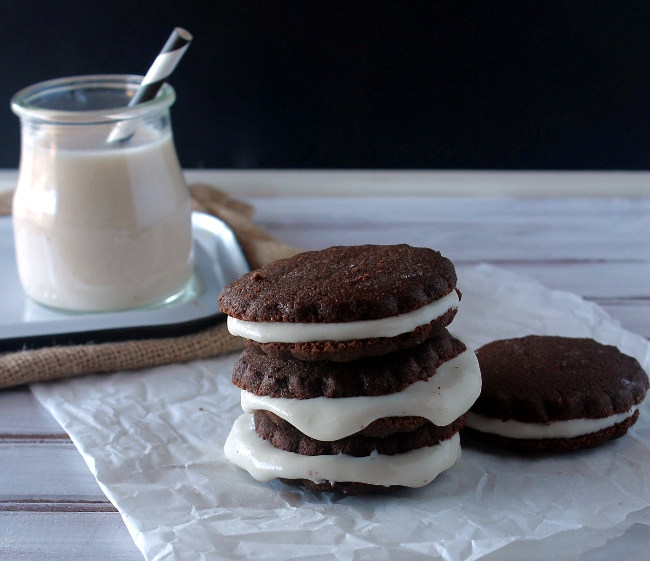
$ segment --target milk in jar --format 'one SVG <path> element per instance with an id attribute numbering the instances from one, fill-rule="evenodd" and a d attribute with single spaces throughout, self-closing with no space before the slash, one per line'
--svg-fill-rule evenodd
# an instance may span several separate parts
<path id="1" fill-rule="evenodd" d="M 193 271 L 190 197 L 176 154 L 167 110 L 173 99 L 173 91 L 167 84 L 148 108 L 94 107 L 102 101 L 93 98 L 94 89 L 134 89 L 138 82 L 129 78 L 105 77 L 108 82 L 91 85 L 86 77 L 82 109 L 60 108 L 66 99 L 49 100 L 47 108 L 33 107 L 38 94 L 23 94 L 25 110 L 13 108 L 21 116 L 22 138 L 19 178 L 13 205 L 14 238 L 18 271 L 25 293 L 37 302 L 57 308 L 82 311 L 108 311 L 138 308 L 163 301 L 182 291 L 190 279 Z M 123 128 L 122 139 L 108 141 L 116 126 Z"/>

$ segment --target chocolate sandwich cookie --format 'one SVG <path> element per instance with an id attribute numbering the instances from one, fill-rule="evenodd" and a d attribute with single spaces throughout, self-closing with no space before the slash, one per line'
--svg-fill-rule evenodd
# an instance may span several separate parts
<path id="1" fill-rule="evenodd" d="M 535 452 L 566 451 L 597 446 L 609 440 L 624 435 L 638 417 L 638 407 L 648 391 L 648 377 L 636 359 L 620 352 L 616 347 L 599 343 L 591 339 L 530 335 L 522 338 L 494 341 L 477 350 L 483 381 L 482 393 L 468 415 L 466 432 L 477 439 L 517 450 Z"/>
<path id="2" fill-rule="evenodd" d="M 299 485 L 315 491 L 336 491 L 348 494 L 380 492 L 397 487 L 419 487 L 429 483 L 442 472 L 453 466 L 460 456 L 460 442 L 458 432 L 464 419 L 459 419 L 449 427 L 436 428 L 427 423 L 414 430 L 381 438 L 366 437 L 355 435 L 337 443 L 316 441 L 298 433 L 288 424 L 266 413 L 256 411 L 254 420 L 252 415 L 242 415 L 235 422 L 225 444 L 224 450 L 227 458 L 247 471 L 258 481 L 268 481 L 279 478 L 286 483 Z M 394 453 L 383 453 L 377 450 L 378 445 L 385 451 Z M 314 455 L 300 452 L 314 451 Z M 356 453 L 338 453 L 339 450 Z M 317 453 L 322 450 L 329 453 Z"/>
<path id="3" fill-rule="evenodd" d="M 257 347 L 267 354 L 280 358 L 294 358 L 307 361 L 318 360 L 350 361 L 367 356 L 383 355 L 400 349 L 411 347 L 439 334 L 453 320 L 460 297 L 453 264 L 438 252 L 428 248 L 418 248 L 403 245 L 338 246 L 319 251 L 306 252 L 287 259 L 279 260 L 245 275 L 224 288 L 219 298 L 220 309 L 229 316 L 228 323 L 230 331 L 247 339 L 247 344 Z"/>
<path id="4" fill-rule="evenodd" d="M 402 430 L 381 436 L 366 436 L 376 431 L 382 432 L 381 428 L 383 419 L 358 433 L 340 440 L 329 442 L 318 441 L 303 434 L 290 424 L 271 413 L 264 411 L 254 412 L 255 430 L 260 437 L 270 442 L 275 448 L 302 455 L 313 456 L 335 455 L 342 454 L 353 457 L 368 457 L 379 454 L 388 456 L 406 453 L 419 448 L 434 446 L 450 439 L 460 431 L 464 424 L 465 416 L 461 417 L 449 425 L 442 427 L 438 427 L 425 419 L 410 417 L 390 419 L 392 429 L 401 428 Z M 315 482 L 308 479 L 293 479 L 281 478 L 284 483 L 303 486 L 311 490 L 339 491 L 346 494 L 373 493 L 385 491 L 387 487 L 350 481 L 325 481 Z M 388 487 L 393 488 L 398 485 Z"/>
<path id="5" fill-rule="evenodd" d="M 480 393 L 481 378 L 475 353 L 462 342 L 445 331 L 441 337 L 429 340 L 411 349 L 400 351 L 381 357 L 371 357 L 343 363 L 332 361 L 309 362 L 292 359 L 285 360 L 257 353 L 249 349 L 243 352 L 236 364 L 233 373 L 233 383 L 242 389 L 241 404 L 245 413 L 252 413 L 259 410 L 270 411 L 290 423 L 298 430 L 317 440 L 334 441 L 356 433 L 380 419 L 395 417 L 423 417 L 438 426 L 447 426 L 468 410 Z"/>

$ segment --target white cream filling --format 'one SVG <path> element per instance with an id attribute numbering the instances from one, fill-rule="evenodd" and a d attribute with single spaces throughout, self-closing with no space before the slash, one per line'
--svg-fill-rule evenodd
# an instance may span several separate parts
<path id="1" fill-rule="evenodd" d="M 527 423 L 514 420 L 504 420 L 491 418 L 471 412 L 468 414 L 466 426 L 485 433 L 490 433 L 509 438 L 528 439 L 563 438 L 571 438 L 591 434 L 610 427 L 625 420 L 633 415 L 639 406 L 635 406 L 627 412 L 598 419 L 590 419 L 586 418 L 551 422 L 547 424 L 541 423 Z"/>
<path id="2" fill-rule="evenodd" d="M 427 305 L 413 311 L 395 316 L 379 319 L 337 323 L 310 323 L 264 322 L 245 321 L 229 316 L 226 321 L 231 334 L 249 339 L 261 343 L 296 343 L 320 341 L 345 341 L 378 337 L 392 337 L 409 332 L 442 316 L 451 309 L 457 308 L 459 301 L 457 292 L 453 289 L 449 294 Z"/>
<path id="3" fill-rule="evenodd" d="M 252 414 L 243 414 L 235 422 L 225 444 L 224 453 L 229 460 L 246 471 L 258 481 L 269 481 L 276 478 L 299 479 L 307 479 L 317 483 L 327 481 L 364 483 L 384 486 L 397 485 L 409 487 L 421 487 L 431 482 L 437 475 L 453 466 L 460 457 L 460 442 L 458 434 L 433 446 L 416 449 L 402 454 L 392 455 L 373 454 L 366 457 L 355 457 L 341 454 L 335 455 L 308 456 L 277 449 L 256 434 L 253 425 Z"/>
<path id="4" fill-rule="evenodd" d="M 385 395 L 338 398 L 319 397 L 306 399 L 277 398 L 257 395 L 246 391 L 241 392 L 241 407 L 247 414 L 259 409 L 273 412 L 311 438 L 323 441 L 337 440 L 358 432 L 379 418 L 388 417 L 421 416 L 438 426 L 444 426 L 451 423 L 467 411 L 477 399 L 481 390 L 481 377 L 478 361 L 473 350 L 468 348 L 464 352 L 441 365 L 433 376 L 426 381 L 416 381 L 400 392 Z"/>

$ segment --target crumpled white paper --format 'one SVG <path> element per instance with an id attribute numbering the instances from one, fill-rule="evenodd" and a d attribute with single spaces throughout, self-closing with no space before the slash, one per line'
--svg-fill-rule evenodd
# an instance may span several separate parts
<path id="1" fill-rule="evenodd" d="M 231 560 L 336 559 L 413 561 L 423 559 L 462 560 L 548 559 L 550 550 L 568 560 L 619 535 L 634 523 L 650 525 L 650 409 L 646 399 L 638 422 L 626 436 L 599 448 L 566 455 L 527 458 L 496 450 L 492 452 L 464 447 L 460 462 L 425 488 L 404 490 L 384 496 L 348 497 L 308 492 L 276 482 L 261 484 L 225 459 L 222 448 L 232 422 L 240 414 L 239 391 L 229 383 L 235 355 L 222 358 L 128 373 L 92 376 L 55 383 L 32 385 L 34 394 L 68 432 L 105 493 L 121 513 L 131 535 L 147 560 Z M 459 284 L 464 296 L 451 330 L 476 347 L 491 340 L 533 333 L 591 337 L 618 347 L 650 369 L 650 346 L 646 340 L 624 330 L 599 307 L 566 292 L 552 291 L 528 279 L 497 268 L 484 265 L 459 270 Z"/>

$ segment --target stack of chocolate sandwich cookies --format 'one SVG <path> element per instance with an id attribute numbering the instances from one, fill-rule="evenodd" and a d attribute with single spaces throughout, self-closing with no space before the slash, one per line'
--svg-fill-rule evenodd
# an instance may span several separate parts
<path id="1" fill-rule="evenodd" d="M 434 250 L 403 245 L 389 246 L 366 245 L 334 247 L 281 260 L 249 273 L 225 288 L 219 299 L 221 310 L 227 314 L 230 332 L 245 338 L 247 346 L 234 367 L 233 383 L 241 389 L 244 414 L 236 421 L 224 447 L 228 458 L 260 480 L 280 479 L 316 490 L 338 490 L 351 493 L 375 491 L 394 486 L 422 487 L 456 462 L 460 452 L 458 433 L 464 423 L 465 414 L 480 393 L 481 380 L 475 353 L 445 329 L 455 315 L 460 298 L 453 264 Z"/>

